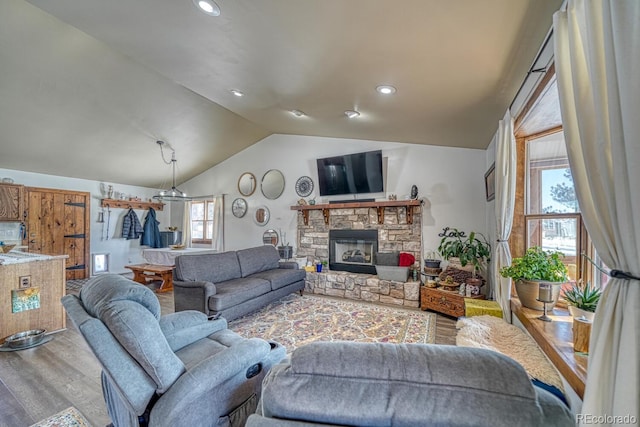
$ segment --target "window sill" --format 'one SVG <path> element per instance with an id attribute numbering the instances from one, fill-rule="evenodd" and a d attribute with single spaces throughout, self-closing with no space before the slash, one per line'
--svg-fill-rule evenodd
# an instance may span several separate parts
<path id="1" fill-rule="evenodd" d="M 511 298 L 511 310 L 533 338 L 580 398 L 583 398 L 586 380 L 587 360 L 587 355 L 574 352 L 573 347 L 572 318 L 566 309 L 555 307 L 552 312 L 548 312 L 548 316 L 552 318 L 553 322 L 545 322 L 537 319 L 543 312 L 523 307 L 519 299 Z"/>

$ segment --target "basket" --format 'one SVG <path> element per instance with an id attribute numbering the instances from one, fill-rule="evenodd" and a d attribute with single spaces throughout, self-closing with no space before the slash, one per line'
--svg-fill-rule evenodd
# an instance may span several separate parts
<path id="1" fill-rule="evenodd" d="M 409 267 L 392 266 L 388 266 L 376 265 L 376 269 L 379 279 L 384 280 L 403 282 L 407 281 L 409 274 Z"/>

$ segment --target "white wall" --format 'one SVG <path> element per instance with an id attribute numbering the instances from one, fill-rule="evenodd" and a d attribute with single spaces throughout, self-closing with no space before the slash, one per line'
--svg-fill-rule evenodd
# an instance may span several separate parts
<path id="1" fill-rule="evenodd" d="M 423 230 L 425 250 L 437 248 L 440 239 L 437 235 L 445 225 L 467 231 L 487 232 L 487 211 L 483 177 L 486 170 L 487 156 L 485 150 L 478 150 L 373 141 L 287 135 L 272 135 L 182 185 L 181 189 L 191 194 L 225 194 L 225 250 L 233 250 L 262 244 L 261 236 L 267 228 L 285 232 L 287 241 L 296 247 L 297 212 L 290 209 L 300 197 L 295 193 L 295 181 L 305 175 L 312 177 L 315 186 L 313 194 L 319 204 L 328 199 L 318 197 L 316 159 L 318 158 L 380 149 L 388 160 L 386 182 L 386 194 L 395 193 L 400 198 L 408 197 L 412 184 L 418 185 L 420 199 L 424 197 Z M 248 203 L 248 214 L 240 219 L 233 216 L 230 209 L 232 201 L 240 195 L 237 189 L 237 181 L 242 172 L 252 172 L 259 182 L 268 169 L 278 169 L 283 172 L 286 182 L 283 195 L 275 200 L 266 200 L 258 188 L 254 194 L 245 198 Z M 271 219 L 265 227 L 257 226 L 253 220 L 255 209 L 261 205 L 267 206 L 271 212 Z M 175 224 L 181 224 L 182 211 L 174 209 L 171 220 Z M 372 195 L 379 199 L 387 198 L 384 193 Z M 345 199 L 349 197 L 334 197 L 334 199 Z"/>
<path id="2" fill-rule="evenodd" d="M 40 174 L 6 169 L 0 169 L 0 177 L 10 177 L 17 183 L 27 186 L 88 192 L 91 193 L 90 220 L 90 253 L 110 253 L 110 271 L 114 273 L 131 272 L 123 267 L 130 263 L 140 263 L 145 262 L 141 255 L 141 248 L 139 239 L 127 240 L 120 237 L 122 230 L 122 220 L 127 211 L 126 209 L 111 209 L 111 215 L 109 231 L 107 240 L 107 209 L 104 214 L 105 224 L 97 223 L 98 214 L 102 209 L 99 204 L 102 197 L 100 181 L 96 181 Z M 130 186 L 119 184 L 112 184 L 115 191 L 122 192 L 133 196 L 137 196 L 145 200 L 156 194 L 157 190 L 143 187 Z M 170 225 L 169 220 L 171 216 L 171 204 L 166 204 L 163 211 L 157 211 L 156 216 L 160 223 L 160 228 L 163 232 Z M 135 210 L 142 225 L 146 216 L 146 210 Z"/>

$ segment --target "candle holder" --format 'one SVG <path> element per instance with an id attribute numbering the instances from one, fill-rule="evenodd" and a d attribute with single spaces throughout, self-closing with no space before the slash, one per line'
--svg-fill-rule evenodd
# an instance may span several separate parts
<path id="1" fill-rule="evenodd" d="M 539 283 L 539 296 L 536 300 L 543 303 L 543 315 L 537 318 L 541 320 L 546 322 L 550 322 L 553 320 L 547 316 L 547 308 L 546 304 L 553 302 L 552 289 L 552 285 L 548 283 Z"/>

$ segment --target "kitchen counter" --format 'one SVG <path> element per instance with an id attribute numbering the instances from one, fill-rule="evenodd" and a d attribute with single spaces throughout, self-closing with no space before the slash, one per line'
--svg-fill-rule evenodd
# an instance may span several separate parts
<path id="1" fill-rule="evenodd" d="M 0 265 L 7 265 L 39 261 L 57 259 L 63 259 L 68 258 L 68 255 L 48 255 L 25 252 L 18 251 L 12 250 L 11 252 L 5 253 L 0 254 Z"/>
<path id="2" fill-rule="evenodd" d="M 45 329 L 47 333 L 60 330 L 65 328 L 65 313 L 60 300 L 65 293 L 65 260 L 68 255 L 46 255 L 15 251 L 11 251 L 6 254 L 0 254 L 0 287 L 0 342 L 8 336 L 16 333 L 33 329 Z"/>

